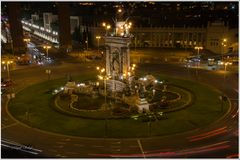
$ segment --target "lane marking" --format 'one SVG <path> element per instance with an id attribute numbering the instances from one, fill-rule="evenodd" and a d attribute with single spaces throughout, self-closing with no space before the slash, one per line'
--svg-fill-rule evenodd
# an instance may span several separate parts
<path id="1" fill-rule="evenodd" d="M 128 147 L 132 148 L 136 148 L 140 146 L 134 145 L 133 145 Z"/>
<path id="2" fill-rule="evenodd" d="M 93 147 L 105 147 L 103 146 L 93 145 Z"/>
<path id="3" fill-rule="evenodd" d="M 48 149 L 48 151 L 53 152 L 59 152 L 55 149 Z"/>
<path id="4" fill-rule="evenodd" d="M 139 139 L 137 141 L 140 149 L 143 155 L 144 159 L 146 158 L 144 153 L 143 148 Z"/>
<path id="5" fill-rule="evenodd" d="M 83 147 L 85 145 L 79 144 L 74 144 L 74 145 L 79 147 Z"/>
<path id="6" fill-rule="evenodd" d="M 5 129 L 16 125 L 19 123 L 18 122 L 8 125 L 5 126 L 0 129 Z"/>
<path id="7" fill-rule="evenodd" d="M 67 144 L 64 142 L 55 142 L 58 144 Z"/>
<path id="8" fill-rule="evenodd" d="M 120 149 L 111 149 L 111 151 L 116 152 L 120 152 Z"/>
<path id="9" fill-rule="evenodd" d="M 61 146 L 52 146 L 55 148 L 63 148 L 63 145 L 59 145 Z"/>

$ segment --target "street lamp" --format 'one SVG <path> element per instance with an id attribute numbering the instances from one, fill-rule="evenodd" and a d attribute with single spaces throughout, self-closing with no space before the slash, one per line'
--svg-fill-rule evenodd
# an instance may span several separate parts
<path id="1" fill-rule="evenodd" d="M 106 32 L 106 36 L 108 33 L 108 31 L 111 27 L 112 26 L 108 24 L 104 22 L 103 21 L 102 26 L 105 28 Z"/>
<path id="2" fill-rule="evenodd" d="M 102 26 L 105 27 L 106 25 L 105 21 L 104 23 L 103 21 Z"/>
<path id="3" fill-rule="evenodd" d="M 105 103 L 106 105 L 106 100 L 107 90 L 106 81 L 109 80 L 110 76 L 109 76 L 105 74 L 103 76 L 104 71 L 105 73 L 105 68 L 96 67 L 96 68 L 99 72 L 98 79 L 99 77 L 99 79 L 104 81 L 104 91 L 105 99 Z"/>
<path id="4" fill-rule="evenodd" d="M 46 49 L 47 57 L 47 61 L 48 59 L 48 50 L 52 47 L 49 45 L 44 45 L 43 48 Z"/>
<path id="5" fill-rule="evenodd" d="M 197 46 L 193 48 L 198 51 L 197 53 L 198 53 L 197 55 L 199 56 L 199 52 L 200 48 L 202 51 L 203 47 L 199 46 Z"/>
<path id="6" fill-rule="evenodd" d="M 5 65 L 5 63 L 7 67 L 7 71 L 8 79 L 10 79 L 10 72 L 9 65 L 13 63 L 13 61 L 8 61 L 10 60 L 6 61 L 2 61 L 2 64 Z"/>
<path id="7" fill-rule="evenodd" d="M 28 46 L 27 45 L 29 41 L 30 43 L 30 38 L 24 38 L 23 41 L 26 42 L 26 47 L 28 52 Z"/>
<path id="8" fill-rule="evenodd" d="M 224 65 L 224 82 L 226 78 L 227 65 L 228 67 L 228 65 L 232 65 L 232 63 L 230 62 L 225 62 Z"/>
<path id="9" fill-rule="evenodd" d="M 100 36 L 96 36 L 98 47 L 98 54 L 99 52 L 99 40 L 102 38 Z"/>
<path id="10" fill-rule="evenodd" d="M 96 68 L 99 72 L 98 79 L 99 77 L 99 79 L 104 81 L 104 90 L 105 102 L 105 106 L 104 108 L 106 112 L 107 110 L 106 98 L 107 94 L 107 88 L 106 81 L 111 77 L 107 75 L 105 71 L 105 68 L 100 68 L 98 65 Z M 107 120 L 107 116 L 106 114 L 104 123 L 105 129 L 105 138 L 107 135 L 107 129 L 108 131 L 107 127 L 108 129 Z M 102 74 L 105 73 L 104 75 Z"/>
<path id="11" fill-rule="evenodd" d="M 199 46 L 194 47 L 195 50 L 197 50 L 197 56 L 199 59 L 199 50 L 201 49 L 202 51 L 203 47 Z M 197 62 L 196 72 L 196 76 L 198 79 L 198 71 L 199 63 L 201 62 Z"/>
<path id="12" fill-rule="evenodd" d="M 222 44 L 221 48 L 222 56 L 222 61 L 223 61 L 224 47 L 228 46 L 226 45 L 227 41 L 227 39 L 225 37 L 222 41 L 222 42 L 221 46 Z"/>

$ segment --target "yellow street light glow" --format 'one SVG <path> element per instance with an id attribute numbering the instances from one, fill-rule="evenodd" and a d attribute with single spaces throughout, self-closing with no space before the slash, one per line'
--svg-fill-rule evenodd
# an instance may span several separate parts
<path id="1" fill-rule="evenodd" d="M 128 73 L 129 77 L 131 74 L 129 71 Z"/>
<path id="2" fill-rule="evenodd" d="M 228 40 L 225 38 L 224 37 L 223 42 L 226 42 Z"/>
<path id="3" fill-rule="evenodd" d="M 109 25 L 108 24 L 106 28 L 109 29 L 112 27 Z"/>
<path id="4" fill-rule="evenodd" d="M 130 27 L 132 24 L 132 22 L 129 22 Z"/>
<path id="5" fill-rule="evenodd" d="M 103 21 L 102 26 L 105 27 L 106 25 L 105 21 L 104 23 Z"/>
<path id="6" fill-rule="evenodd" d="M 132 71 L 133 70 L 136 68 L 132 67 Z"/>
<path id="7" fill-rule="evenodd" d="M 99 70 L 101 68 L 97 66 L 96 69 Z"/>
<path id="8" fill-rule="evenodd" d="M 122 11 L 122 9 L 118 9 L 118 12 L 121 13 Z"/>
<path id="9" fill-rule="evenodd" d="M 136 64 L 132 64 L 133 67 L 136 67 Z"/>
<path id="10" fill-rule="evenodd" d="M 106 70 L 103 68 L 102 67 L 101 72 L 104 72 Z"/>
<path id="11" fill-rule="evenodd" d="M 5 61 L 2 61 L 2 64 L 5 64 Z"/>
<path id="12" fill-rule="evenodd" d="M 99 76 L 99 79 L 102 80 L 104 78 L 101 76 Z"/>
<path id="13" fill-rule="evenodd" d="M 48 45 L 42 47 L 45 49 L 50 49 L 52 47 L 50 46 L 46 46 Z"/>
<path id="14" fill-rule="evenodd" d="M 123 76 L 125 77 L 126 75 L 124 72 Z"/>
<path id="15" fill-rule="evenodd" d="M 101 37 L 100 36 L 96 36 L 96 39 L 100 39 Z"/>
<path id="16" fill-rule="evenodd" d="M 203 49 L 203 47 L 199 47 L 198 46 L 194 47 L 194 49 Z"/>
<path id="17" fill-rule="evenodd" d="M 30 42 L 30 39 L 28 38 L 24 38 L 23 41 L 28 42 Z"/>

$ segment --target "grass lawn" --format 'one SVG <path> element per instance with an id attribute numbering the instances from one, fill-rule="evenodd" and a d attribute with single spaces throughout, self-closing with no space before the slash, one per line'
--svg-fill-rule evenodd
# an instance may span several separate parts
<path id="1" fill-rule="evenodd" d="M 17 119 L 28 125 L 47 131 L 70 135 L 86 137 L 104 137 L 105 131 L 105 122 L 107 125 L 107 133 L 108 137 L 113 137 L 117 138 L 122 137 L 144 137 L 148 136 L 148 126 L 146 122 L 137 121 L 133 119 L 122 119 L 100 120 L 86 119 L 61 113 L 52 108 L 50 104 L 53 97 L 51 93 L 54 89 L 64 85 L 66 82 L 66 79 L 60 79 L 48 81 L 28 87 L 17 94 L 15 99 L 11 100 L 9 104 L 9 112 Z M 185 80 L 181 80 L 161 75 L 157 78 L 167 80 L 179 86 L 182 86 L 194 93 L 195 100 L 193 104 L 185 109 L 174 112 L 166 113 L 167 119 L 158 121 L 152 122 L 152 135 L 156 136 L 167 135 L 186 131 L 202 127 L 211 123 L 218 119 L 227 111 L 229 105 L 226 101 L 223 112 L 221 112 L 219 97 L 220 93 L 208 86 L 194 82 Z M 94 79 L 95 75 L 91 72 L 86 74 L 82 74 L 76 77 L 73 77 L 73 80 L 79 80 L 84 81 Z M 27 118 L 26 112 L 30 115 Z"/>

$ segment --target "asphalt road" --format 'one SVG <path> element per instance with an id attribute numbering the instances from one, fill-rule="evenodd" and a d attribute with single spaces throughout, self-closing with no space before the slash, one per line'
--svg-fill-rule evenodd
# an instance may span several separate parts
<path id="1" fill-rule="evenodd" d="M 170 158 L 177 157 L 226 157 L 233 154 L 238 154 L 238 83 L 238 75 L 234 74 L 228 73 L 224 82 L 222 71 L 198 70 L 198 76 L 196 76 L 196 70 L 182 67 L 180 64 L 171 64 L 163 63 L 161 64 L 149 64 L 139 65 L 137 69 L 149 72 L 156 72 L 176 77 L 197 81 L 208 84 L 221 91 L 230 98 L 232 106 L 230 112 L 216 122 L 204 128 L 184 133 L 161 137 L 156 137 L 140 139 L 101 139 L 74 137 L 61 135 L 47 132 L 26 126 L 12 118 L 10 114 L 8 113 L 5 99 L 2 99 L 2 126 L 1 130 L 2 134 L 2 139 L 10 140 L 22 144 L 29 144 L 33 147 L 42 151 L 41 154 L 48 157 L 64 157 L 68 158 L 85 157 L 137 157 L 141 158 L 148 157 L 166 157 Z M 87 65 L 85 64 L 64 64 L 53 66 L 35 66 L 19 70 L 12 71 L 11 75 L 16 83 L 16 85 L 14 89 L 16 92 L 32 84 L 47 80 L 46 69 L 51 69 L 52 71 L 51 79 L 63 77 L 68 73 L 76 75 L 95 69 L 96 64 Z"/>

